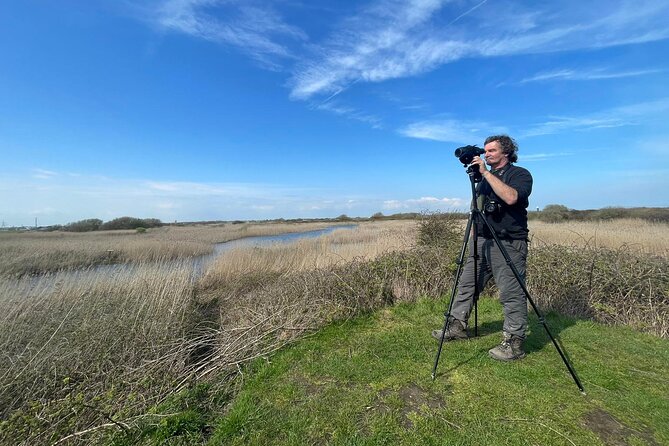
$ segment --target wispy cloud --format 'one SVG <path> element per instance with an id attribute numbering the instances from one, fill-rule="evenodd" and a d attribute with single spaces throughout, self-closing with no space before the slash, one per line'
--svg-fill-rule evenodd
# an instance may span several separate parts
<path id="1" fill-rule="evenodd" d="M 415 199 L 397 200 L 387 200 L 383 202 L 383 209 L 393 211 L 407 211 L 418 212 L 426 210 L 431 211 L 441 210 L 443 211 L 455 209 L 462 209 L 469 203 L 465 200 L 460 198 L 447 198 L 425 197 Z"/>
<path id="2" fill-rule="evenodd" d="M 623 78 L 634 77 L 665 72 L 668 70 L 660 69 L 636 70 L 612 72 L 605 68 L 598 68 L 589 70 L 562 69 L 539 73 L 533 76 L 520 80 L 517 84 L 524 84 L 534 82 L 541 82 L 558 80 L 559 81 L 582 81 L 599 80 Z"/>
<path id="3" fill-rule="evenodd" d="M 33 178 L 42 179 L 50 179 L 58 175 L 58 173 L 53 171 L 37 168 L 36 168 L 32 170 L 33 174 L 32 175 Z"/>
<path id="4" fill-rule="evenodd" d="M 296 68 L 291 84 L 292 88 L 291 97 L 303 100 L 317 94 L 330 94 L 347 87 L 351 83 L 361 80 L 375 82 L 417 73 L 425 70 L 426 65 L 430 65 L 429 51 L 427 47 L 431 45 L 426 34 L 430 18 L 447 2 L 442 0 L 412 0 L 408 1 L 385 0 L 376 2 L 357 16 L 345 21 L 337 32 L 321 45 L 315 53 L 316 57 L 305 60 Z"/>
<path id="5" fill-rule="evenodd" d="M 316 109 L 330 112 L 354 120 L 367 123 L 373 128 L 378 129 L 383 128 L 382 119 L 372 114 L 363 112 L 352 107 L 340 104 L 336 101 L 330 100 L 315 106 Z"/>
<path id="6" fill-rule="evenodd" d="M 543 122 L 531 125 L 525 130 L 519 132 L 521 137 L 529 137 L 559 133 L 567 131 L 582 131 L 606 128 L 610 128 L 644 124 L 656 119 L 665 120 L 669 109 L 669 98 L 662 98 L 657 100 L 622 106 L 581 116 L 554 116 Z"/>
<path id="7" fill-rule="evenodd" d="M 271 68 L 276 66 L 275 58 L 295 57 L 289 49 L 289 40 L 306 40 L 304 32 L 297 27 L 287 24 L 268 2 L 260 2 L 248 0 L 170 0 L 161 4 L 159 8 L 150 11 L 150 19 L 163 29 L 187 34 L 207 40 L 236 47 Z"/>
<path id="8" fill-rule="evenodd" d="M 508 128 L 483 122 L 467 121 L 462 121 L 451 119 L 445 120 L 429 120 L 412 123 L 398 130 L 401 135 L 414 138 L 446 142 L 453 142 L 467 144 L 483 141 L 488 134 L 495 133 L 508 133 Z"/>
<path id="9" fill-rule="evenodd" d="M 625 105 L 584 115 L 570 116 L 550 116 L 540 122 L 526 123 L 516 128 L 511 128 L 492 123 L 473 121 L 464 121 L 452 119 L 436 119 L 414 122 L 398 129 L 398 133 L 407 137 L 445 142 L 466 143 L 481 141 L 488 135 L 502 133 L 513 134 L 520 138 L 554 134 L 570 131 L 583 131 L 606 128 L 611 128 L 652 123 L 654 121 L 666 122 L 669 106 L 669 98 L 662 98 L 657 100 Z"/>
<path id="10" fill-rule="evenodd" d="M 356 82 L 377 82 L 418 75 L 463 58 L 485 58 L 511 55 L 602 48 L 611 46 L 646 42 L 669 38 L 669 3 L 663 0 L 614 1 L 596 0 L 585 7 L 566 0 L 528 6 L 508 2 L 435 0 L 372 0 L 364 6 L 350 8 L 351 14 L 344 18 L 338 18 L 330 34 L 319 40 L 310 39 L 303 29 L 289 23 L 279 12 L 286 3 L 267 0 L 168 0 L 150 3 L 149 20 L 163 30 L 182 33 L 236 48 L 271 69 L 286 68 L 292 71 L 288 84 L 291 98 L 302 99 L 340 94 Z M 542 75 L 575 79 L 578 73 L 566 72 Z M 613 76 L 641 76 L 641 72 L 609 73 Z M 540 81 L 539 77 L 524 82 Z"/>
<path id="11" fill-rule="evenodd" d="M 354 19 L 345 22 L 341 29 L 320 46 L 317 56 L 299 63 L 291 81 L 291 97 L 299 99 L 340 91 L 353 81 L 379 82 L 390 79 L 412 76 L 429 71 L 441 65 L 469 57 L 488 57 L 582 49 L 588 49 L 651 41 L 669 38 L 669 28 L 665 25 L 669 18 L 669 3 L 657 0 L 634 2 L 599 2 L 599 7 L 590 3 L 587 10 L 562 2 L 542 6 L 540 10 L 522 10 L 519 6 L 492 2 L 476 2 L 444 27 L 438 23 L 455 10 L 439 11 L 449 2 L 436 0 L 412 1 L 380 0 Z"/>
<path id="12" fill-rule="evenodd" d="M 553 153 L 543 153 L 527 154 L 523 154 L 522 157 L 523 162 L 530 161 L 541 161 L 550 160 L 554 158 L 571 156 L 574 154 L 570 152 L 555 152 Z"/>
<path id="13" fill-rule="evenodd" d="M 34 170 L 51 175 L 51 180 L 46 182 L 38 178 L 0 174 L 0 191 L 12 192 L 0 194 L 0 207 L 3 211 L 3 219 L 10 225 L 33 225 L 35 216 L 40 218 L 40 224 L 52 224 L 72 222 L 85 218 L 99 218 L 107 220 L 126 215 L 158 218 L 164 221 L 181 221 L 319 217 L 335 216 L 345 213 L 352 215 L 370 215 L 383 209 L 383 198 L 348 194 L 333 190 L 305 187 L 295 187 L 288 184 L 189 182 L 115 178 L 84 174 L 72 175 L 41 169 Z"/>

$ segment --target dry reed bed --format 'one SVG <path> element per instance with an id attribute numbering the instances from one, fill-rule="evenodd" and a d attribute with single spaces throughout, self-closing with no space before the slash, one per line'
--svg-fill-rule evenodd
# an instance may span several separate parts
<path id="1" fill-rule="evenodd" d="M 538 244 L 551 244 L 582 247 L 619 249 L 625 247 L 632 251 L 667 256 L 669 255 L 669 227 L 668 223 L 655 222 L 639 219 L 614 219 L 616 220 L 592 221 L 584 222 L 572 221 L 560 223 L 549 223 L 533 220 L 529 224 L 532 241 Z"/>
<path id="2" fill-rule="evenodd" d="M 334 225 L 326 223 L 290 223 L 246 224 L 225 224 L 178 226 L 169 226 L 151 229 L 147 232 L 140 234 L 133 231 L 105 231 L 82 233 L 54 232 L 48 233 L 0 233 L 0 277 L 17 277 L 61 270 L 79 268 L 102 264 L 121 263 L 146 262 L 194 257 L 211 253 L 213 244 L 251 236 L 272 235 L 318 229 Z"/>
<path id="3" fill-rule="evenodd" d="M 48 275 L 38 280 L 0 280 L 0 343 L 3 359 L 0 364 L 0 442 L 4 444 L 50 444 L 66 433 L 78 431 L 109 422 L 123 414 L 141 413 L 172 392 L 172 382 L 184 373 L 189 331 L 192 325 L 192 266 L 172 263 L 140 264 L 108 276 L 91 271 L 82 273 L 77 281 L 61 274 Z"/>
<path id="4" fill-rule="evenodd" d="M 270 276 L 311 270 L 344 264 L 353 260 L 370 260 L 390 251 L 401 251 L 411 248 L 415 243 L 417 223 L 413 221 L 365 222 L 354 229 L 341 229 L 317 238 L 305 239 L 289 244 L 278 244 L 262 247 L 245 247 L 234 249 L 223 254 L 208 268 L 200 282 L 202 288 L 209 288 L 244 275 Z"/>
<path id="5" fill-rule="evenodd" d="M 0 366 L 0 437 L 1 444 L 47 444 L 65 439 L 69 443 L 91 444 L 103 428 L 129 429 L 151 407 L 173 392 L 214 371 L 229 373 L 230 367 L 277 348 L 289 339 L 284 333 L 314 328 L 329 317 L 324 311 L 327 294 L 304 303 L 302 295 L 294 297 L 292 291 L 270 301 L 253 297 L 267 282 L 268 275 L 260 269 L 259 280 L 248 288 L 249 293 L 235 292 L 239 299 L 231 299 L 223 305 L 206 306 L 206 292 L 198 296 L 189 263 L 159 262 L 132 265 L 111 274 L 92 270 L 78 273 L 56 273 L 36 278 L 0 279 L 0 346 L 3 356 Z M 365 224 L 356 235 L 342 231 L 329 237 L 329 243 L 338 246 L 361 246 L 349 252 L 373 251 L 375 237 L 379 245 L 379 252 L 397 244 L 403 232 L 411 231 L 412 225 Z M 262 320 L 262 313 L 274 317 L 301 315 L 312 322 L 297 319 L 295 324 L 275 324 L 275 320 Z M 251 262 L 246 271 L 238 271 L 237 280 L 248 283 L 255 265 Z M 295 266 L 294 259 L 277 268 L 283 272 Z M 226 284 L 229 290 L 236 282 Z"/>

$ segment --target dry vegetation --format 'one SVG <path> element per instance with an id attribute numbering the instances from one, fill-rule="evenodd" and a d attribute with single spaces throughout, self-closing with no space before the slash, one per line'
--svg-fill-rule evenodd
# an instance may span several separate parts
<path id="1" fill-rule="evenodd" d="M 537 220 L 530 221 L 530 228 L 532 240 L 536 245 L 554 244 L 581 247 L 619 249 L 624 247 L 634 252 L 648 253 L 665 256 L 669 255 L 669 224 L 638 219 L 617 219 L 613 220 L 591 221 L 580 222 L 576 221 L 571 221 L 560 223 L 548 223 Z"/>
<path id="2" fill-rule="evenodd" d="M 354 230 L 346 229 L 336 230 L 326 235 L 316 238 L 303 239 L 291 244 L 277 244 L 261 248 L 249 247 L 234 249 L 220 256 L 209 268 L 200 283 L 205 289 L 249 273 L 265 275 L 294 273 L 345 264 L 353 260 L 369 260 L 387 252 L 407 250 L 415 244 L 417 225 L 415 221 L 401 221 L 373 222 L 362 223 Z"/>
<path id="3" fill-rule="evenodd" d="M 132 264 L 110 276 L 93 270 L 81 273 L 74 283 L 71 275 L 58 273 L 40 278 L 0 278 L 0 346 L 4 358 L 0 364 L 0 444 L 93 444 L 107 428 L 130 432 L 136 425 L 161 422 L 148 413 L 153 406 L 174 392 L 206 379 L 227 383 L 249 359 L 265 355 L 332 320 L 345 318 L 401 301 L 410 301 L 420 296 L 440 296 L 449 290 L 462 237 L 462 221 L 435 215 L 418 224 L 411 221 L 364 223 L 354 230 L 336 231 L 326 236 L 289 245 L 232 250 L 220 258 L 196 282 L 188 266 L 162 261 Z M 625 324 L 665 337 L 669 335 L 669 261 L 664 250 L 653 256 L 658 239 L 667 240 L 667 226 L 660 226 L 652 242 L 632 241 L 643 248 L 631 251 L 629 238 L 610 239 L 612 249 L 600 247 L 603 226 L 567 223 L 550 227 L 532 222 L 535 237 L 528 265 L 528 286 L 540 307 L 612 323 Z M 166 228 L 141 235 L 129 233 L 97 239 L 92 234 L 67 234 L 63 251 L 92 242 L 99 251 L 110 245 L 137 249 L 137 242 L 146 243 L 145 250 L 181 242 L 207 246 L 212 242 L 265 233 L 314 229 L 322 225 L 245 227 Z M 22 239 L 35 249 L 45 239 L 52 248 L 58 240 L 49 233 Z M 555 234 L 552 243 L 537 243 L 565 226 L 571 227 L 562 234 L 579 234 L 576 240 Z M 11 264 L 4 249 L 0 266 Z M 3 248 L 15 242 L 2 239 Z"/>
<path id="4" fill-rule="evenodd" d="M 103 231 L 80 233 L 56 232 L 42 233 L 36 232 L 14 233 L 0 233 L 0 276 L 9 277 L 16 277 L 103 264 L 145 262 L 188 258 L 211 253 L 213 244 L 251 236 L 261 236 L 318 229 L 333 225 L 328 223 L 274 224 L 223 224 L 180 226 L 169 226 L 151 229 L 145 233 L 137 233 L 131 230 Z"/>

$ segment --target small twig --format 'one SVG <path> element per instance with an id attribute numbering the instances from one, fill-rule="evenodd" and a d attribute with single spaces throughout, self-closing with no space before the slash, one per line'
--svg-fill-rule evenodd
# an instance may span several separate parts
<path id="1" fill-rule="evenodd" d="M 449 425 L 459 430 L 462 427 L 452 422 L 441 416 L 438 418 L 440 418 Z"/>
<path id="2" fill-rule="evenodd" d="M 63 442 L 71 438 L 81 436 L 99 429 L 110 427 L 117 427 L 117 423 L 109 423 L 97 426 L 82 431 L 76 432 L 60 439 L 51 445 L 54 446 Z"/>
<path id="3" fill-rule="evenodd" d="M 88 408 L 96 412 L 101 415 L 108 420 L 116 425 L 120 428 L 126 431 L 130 429 L 129 426 L 123 423 L 119 422 L 115 420 L 109 415 L 95 407 L 91 405 L 87 404 L 83 404 L 83 406 Z"/>
<path id="4" fill-rule="evenodd" d="M 568 437 L 562 433 L 555 429 L 543 423 L 534 420 L 526 419 L 517 419 L 501 418 L 500 421 L 519 422 L 532 422 L 542 426 L 556 433 L 564 438 L 568 441 L 574 446 L 576 446 L 576 444 Z"/>

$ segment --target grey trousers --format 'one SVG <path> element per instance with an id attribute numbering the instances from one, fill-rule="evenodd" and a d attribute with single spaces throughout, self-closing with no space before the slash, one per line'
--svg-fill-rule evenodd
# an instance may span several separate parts
<path id="1" fill-rule="evenodd" d="M 500 294 L 500 299 L 504 312 L 504 319 L 503 330 L 510 334 L 524 338 L 528 324 L 528 312 L 526 298 L 511 269 L 507 264 L 499 248 L 493 240 L 479 237 L 477 241 L 479 254 L 478 271 L 479 294 L 492 276 Z M 452 308 L 451 315 L 466 324 L 473 307 L 474 289 L 474 267 L 473 244 L 470 240 L 469 253 L 462 272 L 457 293 Z M 513 263 L 524 281 L 526 272 L 527 242 L 523 240 L 501 240 Z"/>

